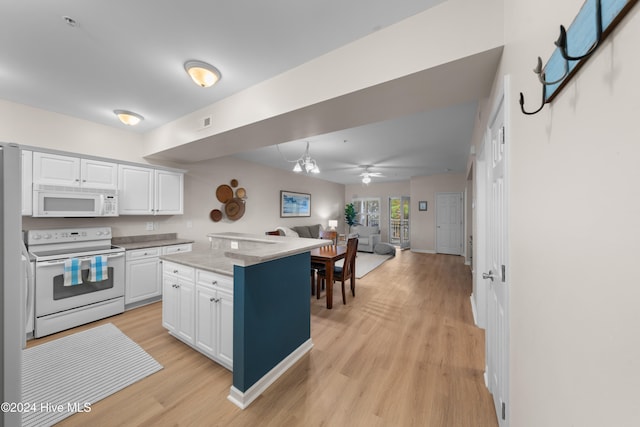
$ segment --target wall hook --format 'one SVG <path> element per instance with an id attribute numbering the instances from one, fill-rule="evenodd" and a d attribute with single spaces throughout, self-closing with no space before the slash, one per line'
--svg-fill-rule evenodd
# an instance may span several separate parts
<path id="1" fill-rule="evenodd" d="M 553 85 L 559 83 L 567 77 L 570 71 L 569 66 L 569 62 L 565 58 L 564 71 L 562 76 L 556 80 L 550 82 L 545 80 L 544 76 L 544 70 L 542 64 L 542 60 L 539 56 L 538 59 L 537 65 L 533 70 L 538 76 L 539 81 L 544 85 Z"/>
<path id="2" fill-rule="evenodd" d="M 542 98 L 540 107 L 536 110 L 531 112 L 525 111 L 524 107 L 525 99 L 524 101 L 524 96 L 522 92 L 520 92 L 520 97 L 519 102 L 521 109 L 522 113 L 526 115 L 534 115 L 541 111 L 543 108 L 546 102 L 546 90 L 545 92 L 546 86 L 543 84 L 541 84 L 542 91 Z M 540 77 L 544 80 L 545 76 L 543 72 Z"/>
<path id="3" fill-rule="evenodd" d="M 566 30 L 562 24 L 560 27 L 560 35 L 555 44 L 559 49 L 561 54 L 565 60 L 577 61 L 585 58 L 593 54 L 599 45 L 602 39 L 603 26 L 602 21 L 602 11 L 601 0 L 596 0 L 596 40 L 589 50 L 583 55 L 575 57 L 569 55 L 567 51 L 567 37 Z"/>

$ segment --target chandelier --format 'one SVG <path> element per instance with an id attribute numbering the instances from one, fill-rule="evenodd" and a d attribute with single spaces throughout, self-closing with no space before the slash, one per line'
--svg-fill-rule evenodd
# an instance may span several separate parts
<path id="1" fill-rule="evenodd" d="M 309 152 L 309 142 L 307 142 L 306 149 L 303 155 L 299 159 L 295 161 L 295 165 L 293 169 L 294 172 L 298 173 L 303 171 L 308 174 L 309 173 L 316 173 L 314 174 L 320 173 L 320 169 L 319 169 L 315 160 L 310 157 Z"/>

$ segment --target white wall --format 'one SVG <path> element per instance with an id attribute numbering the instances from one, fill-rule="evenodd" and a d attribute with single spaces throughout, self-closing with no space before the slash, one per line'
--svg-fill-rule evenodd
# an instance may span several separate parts
<path id="1" fill-rule="evenodd" d="M 41 218 L 23 217 L 23 229 L 87 226 L 110 226 L 114 236 L 178 233 L 179 237 L 205 242 L 205 235 L 210 232 L 236 231 L 261 234 L 280 225 L 288 226 L 319 223 L 326 227 L 329 218 L 341 218 L 344 208 L 344 185 L 337 184 L 266 167 L 229 157 L 191 164 L 164 163 L 165 165 L 185 169 L 185 214 L 173 216 L 123 216 L 115 218 Z M 142 149 L 142 138 L 138 134 L 38 109 L 0 100 L 0 140 L 38 147 L 141 163 L 148 163 L 141 157 Z M 240 185 L 247 190 L 246 211 L 242 219 L 234 222 L 225 220 L 215 223 L 209 219 L 210 210 L 222 208 L 215 195 L 215 191 L 219 184 L 228 184 L 232 178 L 238 179 Z M 280 189 L 312 194 L 312 216 L 308 218 L 279 218 Z M 152 231 L 146 231 L 146 222 L 153 222 L 156 228 Z"/>
<path id="2" fill-rule="evenodd" d="M 519 427 L 558 426 L 640 426 L 640 413 L 637 408 L 640 385 L 640 318 L 637 261 L 640 250 L 640 200 L 632 191 L 640 178 L 637 160 L 640 156 L 638 125 L 640 89 L 640 59 L 637 54 L 637 42 L 640 38 L 640 10 L 636 6 L 554 101 L 536 116 L 523 116 L 517 102 L 519 90 L 525 92 L 527 109 L 534 109 L 539 101 L 539 84 L 531 70 L 539 54 L 546 61 L 552 51 L 559 24 L 569 25 L 583 4 L 583 0 L 551 1 L 513 0 L 505 3 L 506 45 L 496 84 L 502 84 L 502 75 L 509 74 L 512 80 L 506 97 L 510 105 L 507 129 L 510 146 L 509 192 L 510 374 L 510 403 L 511 425 Z"/>
<path id="3" fill-rule="evenodd" d="M 344 207 L 344 185 L 329 182 L 294 173 L 271 168 L 230 157 L 226 157 L 189 165 L 189 170 L 185 178 L 185 215 L 181 217 L 174 217 L 165 225 L 179 231 L 181 236 L 201 240 L 206 233 L 231 231 L 261 234 L 280 226 L 310 225 L 320 223 L 326 229 L 329 219 L 341 218 Z M 221 203 L 216 199 L 215 192 L 218 185 L 227 184 L 234 178 L 238 180 L 240 186 L 247 190 L 246 208 L 244 216 L 238 221 L 223 220 L 216 223 L 210 220 L 209 214 L 212 209 L 222 209 Z M 280 190 L 300 192 L 311 194 L 311 217 L 293 218 L 280 218 Z M 192 221 L 193 228 L 186 228 L 186 221 Z"/>
<path id="4" fill-rule="evenodd" d="M 0 140 L 6 142 L 12 142 L 23 145 L 30 145 L 50 149 L 54 149 L 141 163 L 149 163 L 142 158 L 143 150 L 143 139 L 141 135 L 123 128 L 110 127 L 52 112 L 2 100 L 0 100 Z M 118 121 L 114 114 L 114 124 Z"/>
<path id="5" fill-rule="evenodd" d="M 464 192 L 466 183 L 466 178 L 465 174 L 442 174 L 438 175 L 417 177 L 412 177 L 410 182 L 411 206 L 411 250 L 421 252 L 435 253 L 436 247 L 435 234 L 436 226 L 435 219 L 436 213 L 435 204 L 436 193 L 443 192 Z M 418 211 L 418 201 L 427 201 L 428 211 Z"/>

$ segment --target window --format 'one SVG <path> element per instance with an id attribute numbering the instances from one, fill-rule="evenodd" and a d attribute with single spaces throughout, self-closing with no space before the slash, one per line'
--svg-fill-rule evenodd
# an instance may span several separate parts
<path id="1" fill-rule="evenodd" d="M 360 199 L 354 199 L 353 202 L 356 212 L 357 212 L 356 221 L 359 225 L 370 226 L 379 226 L 380 216 L 380 198 L 362 198 Z"/>

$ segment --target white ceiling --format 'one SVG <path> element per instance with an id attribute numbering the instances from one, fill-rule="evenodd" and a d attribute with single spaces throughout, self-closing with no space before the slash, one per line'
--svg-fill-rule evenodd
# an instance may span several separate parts
<path id="1" fill-rule="evenodd" d="M 116 127 L 122 127 L 113 114 L 114 109 L 131 110 L 144 116 L 145 120 L 131 131 L 145 133 L 373 32 L 433 7 L 445 0 L 322 0 L 217 1 L 209 0 L 114 0 L 98 2 L 71 0 L 35 2 L 20 0 L 0 0 L 0 99 L 11 101 Z M 301 156 L 306 141 L 310 142 L 311 155 L 318 160 L 322 173 L 320 178 L 344 183 L 357 181 L 358 165 L 370 164 L 373 170 L 386 175 L 373 181 L 406 179 L 410 176 L 447 172 L 464 172 L 478 97 L 474 92 L 473 97 L 455 105 L 443 100 L 438 108 L 297 141 L 281 141 L 280 150 L 288 160 Z M 222 80 L 212 88 L 202 89 L 192 83 L 183 68 L 183 62 L 194 59 L 212 63 L 222 72 Z M 292 168 L 273 146 L 241 154 L 236 156 L 284 169 Z M 478 94 L 487 95 L 492 78 L 480 78 Z M 72 28 L 65 21 L 64 16 L 72 17 L 78 25 Z M 482 74 L 489 77 L 495 69 L 492 63 Z M 474 78 L 474 70 L 467 70 L 467 78 Z"/>

